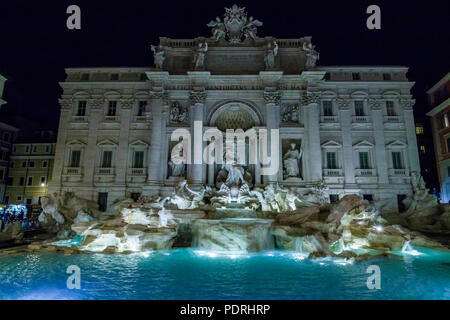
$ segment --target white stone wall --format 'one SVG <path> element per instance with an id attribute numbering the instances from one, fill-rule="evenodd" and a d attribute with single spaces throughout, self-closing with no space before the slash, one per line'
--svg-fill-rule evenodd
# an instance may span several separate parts
<path id="1" fill-rule="evenodd" d="M 305 72 L 300 75 L 286 75 L 278 71 L 261 72 L 257 75 L 212 75 L 208 72 L 190 72 L 186 75 L 172 75 L 162 71 L 139 69 L 134 70 L 118 68 L 104 72 L 147 73 L 148 81 L 68 81 L 62 84 L 64 90 L 53 177 L 49 192 L 74 191 L 81 197 L 96 200 L 99 192 L 108 192 L 108 204 L 133 193 L 154 194 L 170 194 L 178 180 L 168 178 L 169 141 L 171 132 L 182 127 L 192 130 L 194 120 L 202 120 L 204 129 L 217 126 L 214 122 L 230 103 L 240 105 L 249 112 L 254 122 L 254 128 L 268 127 L 280 130 L 280 145 L 285 138 L 301 141 L 304 152 L 302 165 L 303 179 L 284 181 L 281 171 L 276 176 L 255 177 L 256 184 L 278 182 L 293 186 L 310 186 L 324 179 L 329 188 L 329 193 L 342 195 L 350 193 L 371 194 L 377 200 L 410 193 L 410 174 L 414 171 L 420 172 L 410 90 L 413 84 L 399 76 L 396 81 L 351 81 L 342 76 L 340 80 L 322 81 L 327 68 L 323 67 L 316 71 Z M 214 168 L 207 165 L 187 166 L 186 176 L 192 184 L 211 184 Z M 190 111 L 187 123 L 172 123 L 169 118 L 170 106 L 175 100 Z M 281 110 L 285 104 L 298 104 L 300 107 L 296 123 L 283 123 Z M 101 168 L 102 150 L 113 151 L 112 168 Z M 133 168 L 133 153 L 137 150 L 144 151 L 144 168 Z M 70 168 L 71 150 L 81 151 L 80 168 Z M 326 151 L 337 153 L 337 168 L 328 169 L 326 162 Z M 359 154 L 361 150 L 369 154 L 370 168 L 360 168 Z M 399 169 L 393 169 L 392 152 L 400 152 L 403 166 Z M 117 116 L 107 116 L 108 101 L 117 101 Z M 87 101 L 85 116 L 77 116 L 78 101 Z M 323 114 L 323 101 L 331 101 L 333 112 L 331 116 Z M 139 101 L 148 101 L 145 116 L 138 116 Z M 363 101 L 364 115 L 355 115 L 355 101 Z M 69 80 L 75 72 L 101 72 L 103 69 L 86 70 L 67 69 Z M 393 103 L 395 115 L 387 113 L 386 102 Z M 406 73 L 406 68 L 391 71 L 395 74 Z M 368 72 L 363 67 L 359 72 Z"/>

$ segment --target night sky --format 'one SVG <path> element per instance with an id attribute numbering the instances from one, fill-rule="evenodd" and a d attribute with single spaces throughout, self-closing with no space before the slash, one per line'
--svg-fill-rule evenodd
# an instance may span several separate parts
<path id="1" fill-rule="evenodd" d="M 20 114 L 38 120 L 43 128 L 57 129 L 59 114 L 58 99 L 62 91 L 57 83 L 65 79 L 64 67 L 141 66 L 153 66 L 150 44 L 158 44 L 160 35 L 175 38 L 193 38 L 199 36 L 210 36 L 210 29 L 205 25 L 217 16 L 223 17 L 224 6 L 229 7 L 236 3 L 247 8 L 248 14 L 265 23 L 258 30 L 258 36 L 272 36 L 280 38 L 298 38 L 310 35 L 320 54 L 319 65 L 401 65 L 410 67 L 408 78 L 416 82 L 413 92 L 417 117 L 423 116 L 428 108 L 425 92 L 450 70 L 450 31 L 449 23 L 450 1 L 322 1 L 318 0 L 274 1 L 245 1 L 241 0 L 213 1 L 99 1 L 26 1 L 0 1 L 0 72 L 6 75 L 10 80 L 5 89 L 4 97 L 8 102 L 0 112 L 0 120 L 7 114 Z M 67 30 L 66 25 L 66 8 L 73 3 L 80 6 L 82 15 L 81 30 Z M 381 9 L 381 30 L 369 30 L 366 26 L 367 17 L 366 10 L 369 4 L 378 4 Z"/>

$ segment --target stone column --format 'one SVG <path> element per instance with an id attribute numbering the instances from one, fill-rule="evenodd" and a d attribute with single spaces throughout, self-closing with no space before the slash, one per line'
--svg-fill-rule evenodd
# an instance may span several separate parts
<path id="1" fill-rule="evenodd" d="M 388 164 L 389 158 L 386 149 L 386 145 L 384 131 L 384 127 L 383 114 L 381 106 L 381 102 L 377 99 L 369 99 L 369 105 L 371 109 L 373 125 L 373 129 L 375 144 L 375 160 L 376 164 L 379 184 L 381 188 L 388 186 L 389 182 L 388 175 Z"/>
<path id="2" fill-rule="evenodd" d="M 339 115 L 341 128 L 342 142 L 343 161 L 344 175 L 345 189 L 352 189 L 356 188 L 355 172 L 353 155 L 352 134 L 352 116 L 350 108 L 350 101 L 346 99 L 338 99 L 337 101 L 339 109 Z"/>
<path id="3" fill-rule="evenodd" d="M 103 109 L 105 104 L 103 99 L 90 99 L 88 102 L 88 112 L 89 121 L 88 138 L 88 142 L 86 148 L 84 152 L 84 156 L 82 160 L 83 174 L 83 181 L 85 186 L 93 187 L 93 180 L 95 172 L 95 168 L 98 163 L 97 154 L 97 138 L 99 125 L 102 120 L 103 114 Z"/>
<path id="4" fill-rule="evenodd" d="M 132 113 L 132 107 L 134 103 L 134 99 L 121 99 L 120 102 L 121 111 L 120 114 L 120 124 L 119 143 L 116 151 L 115 158 L 115 164 L 112 165 L 115 167 L 115 186 L 125 188 L 126 186 L 126 177 L 128 165 L 129 143 L 129 137 Z"/>
<path id="5" fill-rule="evenodd" d="M 279 144 L 279 151 L 273 150 L 273 154 L 271 148 L 271 129 L 279 129 L 280 121 L 280 103 L 281 95 L 279 91 L 272 91 L 266 90 L 264 93 L 264 99 L 266 103 L 266 117 L 267 139 L 267 152 L 272 164 L 272 159 L 279 158 L 281 151 L 281 144 Z M 271 175 L 264 175 L 263 179 L 265 184 L 277 183 L 278 179 L 278 173 Z M 280 162 L 279 167 L 280 169 L 282 165 Z M 271 165 L 266 165 L 263 167 L 268 167 Z"/>
<path id="6" fill-rule="evenodd" d="M 199 185 L 204 182 L 203 173 L 203 164 L 199 164 L 199 162 L 203 163 L 203 125 L 204 104 L 206 97 L 206 90 L 196 90 L 190 92 L 191 109 L 192 113 L 191 120 L 192 120 L 191 127 L 191 138 L 192 146 L 191 161 L 192 161 L 190 173 L 190 182 L 194 185 Z M 196 128 L 194 124 L 195 120 L 201 122 L 202 128 Z M 194 131 L 198 129 L 198 132 Z"/>
<path id="7" fill-rule="evenodd" d="M 322 158 L 320 140 L 320 121 L 319 114 L 320 93 L 308 92 L 303 102 L 304 106 L 305 122 L 304 120 L 305 128 L 305 134 L 306 146 L 305 150 L 308 154 L 308 162 L 309 174 L 305 177 L 306 182 L 315 183 L 322 181 Z"/>
<path id="8" fill-rule="evenodd" d="M 48 187 L 48 193 L 52 194 L 56 192 L 58 193 L 61 191 L 62 183 L 62 176 L 65 164 L 66 141 L 68 129 L 73 110 L 73 100 L 65 98 L 59 100 L 61 107 L 61 112 L 57 140 L 55 148 L 55 155 L 53 168 L 52 179 Z"/>
<path id="9" fill-rule="evenodd" d="M 149 185 L 153 187 L 153 189 L 158 189 L 161 184 L 162 168 L 163 163 L 161 162 L 161 158 L 162 144 L 165 137 L 163 130 L 164 113 L 163 100 L 164 93 L 161 91 L 151 91 L 150 93 L 151 99 L 150 104 L 152 112 L 152 119 L 151 142 L 149 147 L 148 164 L 148 181 Z"/>
<path id="10" fill-rule="evenodd" d="M 416 172 L 420 175 L 420 163 L 418 153 L 417 141 L 416 137 L 415 126 L 413 111 L 413 106 L 416 100 L 409 99 L 404 100 L 400 100 L 399 104 L 402 106 L 406 131 L 407 141 L 408 146 L 407 147 L 408 157 L 409 161 L 409 165 L 411 172 Z"/>

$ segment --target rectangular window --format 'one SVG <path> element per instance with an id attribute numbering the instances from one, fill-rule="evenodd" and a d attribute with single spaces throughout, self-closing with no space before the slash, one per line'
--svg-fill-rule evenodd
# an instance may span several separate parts
<path id="1" fill-rule="evenodd" d="M 144 116 L 146 111 L 147 101 L 139 101 L 138 117 L 139 116 Z"/>
<path id="2" fill-rule="evenodd" d="M 70 167 L 75 168 L 76 168 L 80 167 L 81 153 L 81 151 L 79 150 L 73 150 L 71 153 Z"/>
<path id="3" fill-rule="evenodd" d="M 5 142 L 9 142 L 10 136 L 11 135 L 7 132 L 6 131 L 3 135 L 3 139 Z"/>
<path id="4" fill-rule="evenodd" d="M 113 75 L 112 73 L 110 77 L 111 79 L 111 80 L 115 81 L 119 80 L 119 74 L 115 73 L 113 73 Z"/>
<path id="5" fill-rule="evenodd" d="M 22 166 L 24 169 L 27 165 L 27 162 L 23 161 L 25 162 L 22 162 Z"/>
<path id="6" fill-rule="evenodd" d="M 45 186 L 46 181 L 46 177 L 45 176 L 41 176 L 40 179 L 40 183 L 42 187 L 43 183 Z"/>
<path id="7" fill-rule="evenodd" d="M 42 168 L 47 168 L 48 166 L 48 162 L 44 160 L 42 163 Z"/>
<path id="8" fill-rule="evenodd" d="M 28 177 L 27 184 L 28 186 L 32 186 L 33 182 L 33 177 Z"/>
<path id="9" fill-rule="evenodd" d="M 111 168 L 112 166 L 112 151 L 103 151 L 102 158 L 102 162 L 101 166 L 104 168 Z"/>
<path id="10" fill-rule="evenodd" d="M 14 168 L 15 164 L 15 162 L 13 161 L 11 161 L 10 166 L 10 168 Z"/>
<path id="11" fill-rule="evenodd" d="M 416 127 L 416 134 L 424 134 L 424 129 L 423 125 L 419 124 L 417 124 Z"/>
<path id="12" fill-rule="evenodd" d="M 78 103 L 77 116 L 85 116 L 86 112 L 86 110 L 87 102 L 85 101 L 79 101 Z"/>
<path id="13" fill-rule="evenodd" d="M 4 174 L 4 170 L 2 169 L 0 169 L 0 180 L 3 180 Z"/>
<path id="14" fill-rule="evenodd" d="M 427 153 L 426 152 L 425 145 L 420 145 L 420 149 L 423 154 Z"/>
<path id="15" fill-rule="evenodd" d="M 323 115 L 326 116 L 333 116 L 332 102 L 330 101 L 323 101 Z"/>
<path id="16" fill-rule="evenodd" d="M 107 116 L 116 116 L 117 102 L 118 101 L 109 101 L 108 107 L 108 111 Z"/>
<path id="17" fill-rule="evenodd" d="M 29 150 L 29 146 L 26 146 L 25 151 L 25 153 L 29 153 L 30 149 Z"/>
<path id="18" fill-rule="evenodd" d="M 17 196 L 16 198 L 18 202 L 22 201 L 22 196 Z"/>
<path id="19" fill-rule="evenodd" d="M 448 166 L 447 169 L 447 174 L 449 178 L 450 176 L 450 166 Z"/>
<path id="20" fill-rule="evenodd" d="M 19 181 L 19 185 L 22 186 L 24 186 L 25 182 L 25 178 L 24 177 L 20 177 Z"/>
<path id="21" fill-rule="evenodd" d="M 30 161 L 29 163 L 29 167 L 32 168 L 34 168 L 35 164 L 35 162 L 34 161 Z"/>
<path id="22" fill-rule="evenodd" d="M 448 153 L 450 153 L 450 138 L 446 138 L 447 152 Z"/>
<path id="23" fill-rule="evenodd" d="M 38 152 L 37 151 L 37 146 L 33 146 L 32 151 L 34 153 Z"/>
<path id="24" fill-rule="evenodd" d="M 367 152 L 359 152 L 360 169 L 368 169 L 370 168 L 369 157 L 369 153 Z"/>
<path id="25" fill-rule="evenodd" d="M 363 101 L 355 101 L 355 115 L 358 116 L 362 116 L 366 115 L 364 113 L 364 106 Z"/>
<path id="26" fill-rule="evenodd" d="M 31 198 L 27 198 L 26 200 L 26 204 L 29 205 L 33 204 L 32 203 L 32 199 Z"/>
<path id="27" fill-rule="evenodd" d="M 49 153 L 50 151 L 50 146 L 48 145 L 45 146 L 46 153 Z"/>
<path id="28" fill-rule="evenodd" d="M 358 73 L 352 73 L 352 79 L 355 80 L 360 80 L 360 74 Z"/>
<path id="29" fill-rule="evenodd" d="M 383 80 L 388 81 L 392 80 L 391 79 L 391 74 L 389 73 L 383 73 Z"/>
<path id="30" fill-rule="evenodd" d="M 133 167 L 136 168 L 143 168 L 144 162 L 144 151 L 136 151 L 134 152 L 134 156 Z"/>
<path id="31" fill-rule="evenodd" d="M 337 169 L 337 161 L 336 152 L 328 152 L 326 153 L 327 163 L 327 169 Z"/>
<path id="32" fill-rule="evenodd" d="M 402 156 L 401 152 L 392 152 L 393 168 L 396 169 L 403 169 L 403 165 Z"/>
<path id="33" fill-rule="evenodd" d="M 369 201 L 369 202 L 373 201 L 373 195 L 371 194 L 363 194 L 363 199 Z"/>
<path id="34" fill-rule="evenodd" d="M 395 116 L 397 115 L 395 111 L 394 102 L 392 101 L 386 101 L 386 105 L 387 115 L 390 116 Z"/>
<path id="35" fill-rule="evenodd" d="M 9 204 L 9 196 L 5 196 L 5 204 Z"/>

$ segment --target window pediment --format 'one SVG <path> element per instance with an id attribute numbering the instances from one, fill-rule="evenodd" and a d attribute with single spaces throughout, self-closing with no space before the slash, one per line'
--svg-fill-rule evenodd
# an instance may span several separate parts
<path id="1" fill-rule="evenodd" d="M 363 140 L 353 145 L 353 148 L 357 149 L 362 148 L 373 148 L 374 146 L 375 145 L 370 142 L 366 140 Z"/>
<path id="2" fill-rule="evenodd" d="M 97 144 L 97 146 L 102 147 L 116 147 L 117 145 L 117 143 L 112 140 L 108 139 L 106 139 L 99 141 Z"/>
<path id="3" fill-rule="evenodd" d="M 130 146 L 137 147 L 147 147 L 150 145 L 144 141 L 140 140 L 136 140 L 132 142 L 131 141 Z"/>
<path id="4" fill-rule="evenodd" d="M 321 145 L 322 148 L 341 148 L 342 146 L 341 144 L 333 140 L 330 140 L 326 142 Z"/>
<path id="5" fill-rule="evenodd" d="M 76 139 L 72 139 L 74 140 L 70 140 L 66 142 L 66 145 L 71 146 L 81 146 L 83 147 L 87 145 L 84 141 Z"/>
<path id="6" fill-rule="evenodd" d="M 407 144 L 402 141 L 398 140 L 396 140 L 386 145 L 387 148 L 406 148 L 407 146 Z"/>

